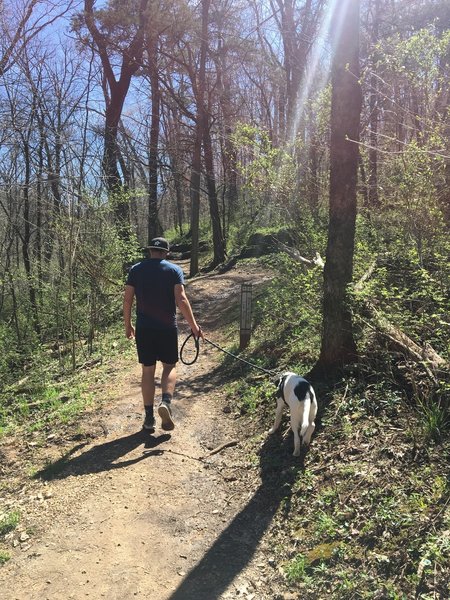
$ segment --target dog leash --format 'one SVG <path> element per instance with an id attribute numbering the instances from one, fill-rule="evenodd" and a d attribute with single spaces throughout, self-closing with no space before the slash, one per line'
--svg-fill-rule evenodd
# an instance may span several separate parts
<path id="1" fill-rule="evenodd" d="M 195 337 L 192 331 L 186 338 L 183 343 L 180 349 L 180 359 L 182 363 L 188 366 L 194 364 L 197 360 L 199 356 L 200 348 L 200 342 L 199 344 L 200 337 Z M 277 375 L 277 372 L 270 370 L 266 369 L 248 361 L 226 350 L 219 345 L 205 337 L 204 336 L 204 341 L 208 343 L 220 351 L 230 356 L 235 359 L 271 376 L 272 377 Z M 191 338 L 195 339 L 194 340 L 195 346 L 195 353 L 194 358 L 190 361 L 188 361 L 184 358 L 183 353 L 186 345 Z"/>

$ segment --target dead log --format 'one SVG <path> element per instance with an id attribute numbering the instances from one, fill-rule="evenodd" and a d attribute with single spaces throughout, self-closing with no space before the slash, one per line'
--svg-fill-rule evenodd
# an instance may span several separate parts
<path id="1" fill-rule="evenodd" d="M 304 257 L 294 248 L 290 247 L 286 245 L 282 242 L 273 237 L 273 239 L 276 243 L 279 248 L 289 256 L 298 262 L 308 267 L 318 266 L 322 268 L 324 267 L 324 262 L 322 258 L 317 251 L 313 259 L 308 259 Z"/>
<path id="2" fill-rule="evenodd" d="M 400 351 L 407 357 L 418 363 L 422 363 L 430 378 L 436 381 L 435 373 L 445 370 L 448 370 L 449 366 L 446 360 L 442 357 L 426 342 L 422 347 L 418 344 L 397 327 L 388 320 L 369 300 L 365 299 L 363 303 L 364 308 L 371 320 L 371 323 L 365 323 L 375 329 L 388 340 L 394 349 Z M 360 292 L 364 289 L 364 284 L 368 281 L 375 271 L 379 263 L 379 259 L 375 259 L 371 264 L 367 270 L 354 286 L 354 292 Z"/>
<path id="3" fill-rule="evenodd" d="M 430 380 L 437 384 L 438 380 L 436 374 L 444 372 L 448 372 L 449 366 L 447 362 L 428 344 L 423 347 L 420 346 L 399 329 L 393 325 L 369 302 L 365 300 L 364 307 L 373 321 L 370 323 L 364 320 L 365 324 L 388 340 L 390 346 L 393 350 L 401 352 L 405 357 L 422 366 Z"/>
<path id="4" fill-rule="evenodd" d="M 365 322 L 368 326 L 377 331 L 387 339 L 395 350 L 399 350 L 416 363 L 421 363 L 430 378 L 436 383 L 436 373 L 448 371 L 450 367 L 449 363 L 442 357 L 427 342 L 422 347 L 394 325 L 383 315 L 376 308 L 369 300 L 365 299 L 362 304 L 372 323 Z M 323 260 L 317 252 L 316 259 L 311 260 L 303 258 L 298 251 L 283 244 L 278 242 L 279 247 L 292 258 L 298 262 L 307 266 L 324 266 Z M 379 263 L 379 259 L 375 259 L 359 280 L 354 284 L 353 289 L 357 293 L 362 291 L 366 282 L 372 277 Z"/>

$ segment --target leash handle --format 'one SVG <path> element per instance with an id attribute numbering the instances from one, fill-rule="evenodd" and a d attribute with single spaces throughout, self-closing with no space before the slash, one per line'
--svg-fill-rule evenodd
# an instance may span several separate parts
<path id="1" fill-rule="evenodd" d="M 200 347 L 199 341 L 201 336 L 197 337 L 191 332 L 184 341 L 180 349 L 180 359 L 182 363 L 188 366 L 194 364 L 197 360 L 199 355 Z M 237 360 L 271 376 L 272 377 L 277 375 L 277 372 L 270 370 L 266 369 L 237 356 L 226 350 L 217 344 L 208 339 L 209 338 L 203 337 L 204 341 L 208 343 L 217 349 L 226 354 Z M 194 338 L 195 346 L 196 349 L 194 358 L 190 361 L 185 360 L 183 356 L 184 349 L 187 343 L 191 337 Z"/>
<path id="2" fill-rule="evenodd" d="M 182 345 L 180 349 L 180 359 L 183 364 L 189 366 L 193 364 L 197 361 L 199 355 L 200 347 L 199 341 L 201 336 L 196 337 L 191 330 L 191 333 L 187 336 Z M 194 340 L 195 346 L 195 353 L 194 358 L 190 361 L 185 360 L 183 356 L 184 349 L 186 345 L 191 338 L 195 339 Z"/>

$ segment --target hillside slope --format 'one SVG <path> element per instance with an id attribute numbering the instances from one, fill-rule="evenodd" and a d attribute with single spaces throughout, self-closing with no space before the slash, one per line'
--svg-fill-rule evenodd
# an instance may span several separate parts
<path id="1" fill-rule="evenodd" d="M 75 428 L 55 431 L 38 445 L 30 436 L 6 438 L 0 444 L 3 483 L 0 513 L 21 512 L 19 526 L 3 536 L 2 544 L 13 556 L 0 570 L 0 587 L 4 600 L 107 598 L 121 600 L 137 597 L 159 600 L 305 600 L 369 598 L 373 599 L 448 598 L 450 577 L 449 442 L 425 445 L 415 411 L 391 397 L 370 403 L 370 391 L 353 379 L 319 397 L 322 406 L 328 400 L 309 451 L 298 459 L 292 458 L 292 438 L 286 418 L 280 434 L 267 436 L 275 411 L 268 377 L 242 368 L 233 360 L 221 365 L 222 354 L 205 344 L 198 361 L 190 367 L 180 365 L 175 410 L 177 427 L 170 435 L 159 430 L 152 437 L 141 430 L 142 416 L 138 364 L 124 356 L 110 362 L 108 382 L 97 388 L 97 394 L 112 395 L 112 400 L 87 413 Z M 196 313 L 209 338 L 225 345 L 236 344 L 238 335 L 236 321 L 241 283 L 265 284 L 271 274 L 245 262 L 222 275 L 209 275 L 190 282 L 187 289 Z M 249 388 L 253 396 L 251 407 L 243 399 Z"/>

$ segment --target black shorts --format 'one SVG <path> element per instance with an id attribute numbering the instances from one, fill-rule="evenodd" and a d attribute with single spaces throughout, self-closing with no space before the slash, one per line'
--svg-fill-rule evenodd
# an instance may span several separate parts
<path id="1" fill-rule="evenodd" d="M 139 362 L 145 366 L 154 366 L 158 360 L 166 364 L 174 364 L 178 362 L 178 333 L 176 329 L 164 330 L 160 330 L 138 326 L 136 329 L 135 338 Z"/>

